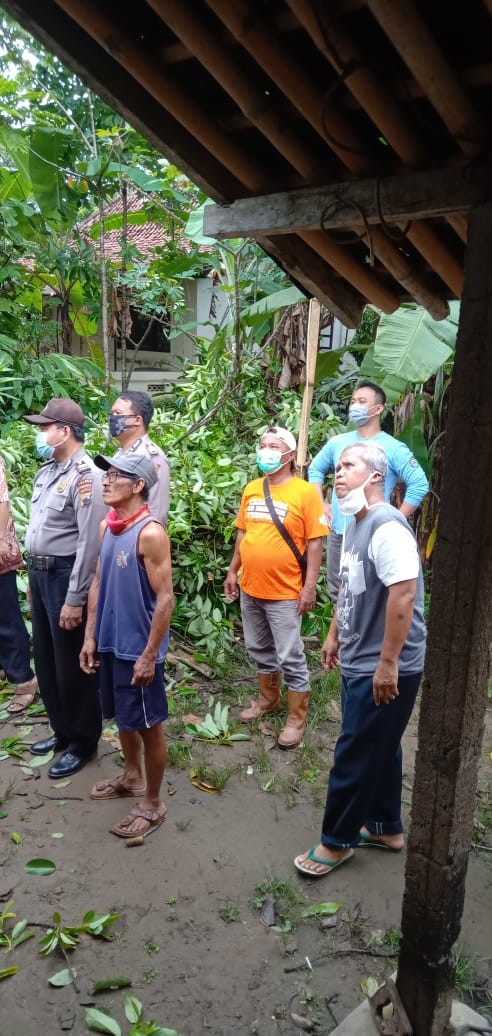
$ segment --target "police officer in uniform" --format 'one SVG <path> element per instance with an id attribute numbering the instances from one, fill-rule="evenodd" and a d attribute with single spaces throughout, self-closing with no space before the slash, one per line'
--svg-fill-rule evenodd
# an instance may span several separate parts
<path id="1" fill-rule="evenodd" d="M 100 474 L 83 447 L 85 417 L 79 405 L 67 398 L 52 398 L 39 415 L 27 415 L 25 420 L 39 427 L 36 437 L 36 451 L 45 460 L 34 480 L 30 519 L 26 536 L 26 553 L 31 601 L 34 656 L 40 690 L 54 735 L 36 742 L 30 747 L 33 754 L 43 754 L 51 749 L 64 752 L 47 773 L 53 778 L 64 777 L 80 770 L 95 753 L 101 730 L 101 712 L 99 700 L 97 676 L 84 673 L 80 670 L 79 655 L 83 640 L 88 592 L 96 569 L 99 543 L 98 527 L 107 510 L 102 500 Z"/>
<path id="2" fill-rule="evenodd" d="M 150 489 L 149 504 L 152 513 L 165 527 L 169 506 L 169 462 L 164 452 L 152 441 L 147 433 L 154 409 L 150 395 L 145 392 L 127 390 L 122 393 L 112 406 L 109 421 L 109 429 L 112 436 L 118 439 L 120 447 L 114 456 L 115 460 L 122 453 L 143 453 L 151 459 L 157 473 L 157 483 Z"/>

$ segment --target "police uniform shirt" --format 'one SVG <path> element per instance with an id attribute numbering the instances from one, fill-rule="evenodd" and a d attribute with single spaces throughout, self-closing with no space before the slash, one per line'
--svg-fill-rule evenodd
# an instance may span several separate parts
<path id="1" fill-rule="evenodd" d="M 30 517 L 25 543 L 27 551 L 36 556 L 75 557 L 65 604 L 75 606 L 85 605 L 89 588 L 95 573 L 99 546 L 99 527 L 108 510 L 102 499 L 101 478 L 102 474 L 82 447 L 62 464 L 52 460 L 42 464 L 34 480 Z"/>
<path id="2" fill-rule="evenodd" d="M 122 453 L 145 453 L 151 460 L 157 472 L 158 480 L 149 492 L 149 506 L 153 515 L 165 526 L 169 507 L 169 462 L 164 452 L 150 439 L 147 433 L 125 450 L 119 448 L 113 456 L 114 461 Z"/>

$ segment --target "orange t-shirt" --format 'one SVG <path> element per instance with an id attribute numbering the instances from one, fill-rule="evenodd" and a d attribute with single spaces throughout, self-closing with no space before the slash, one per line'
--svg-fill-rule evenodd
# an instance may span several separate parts
<path id="1" fill-rule="evenodd" d="M 240 545 L 241 567 L 241 589 L 250 596 L 270 600 L 283 600 L 296 599 L 303 588 L 300 566 L 293 553 L 274 524 L 265 501 L 263 489 L 263 478 L 259 478 L 246 485 L 235 525 L 246 533 Z M 305 551 L 308 540 L 327 536 L 327 521 L 318 492 L 315 487 L 294 475 L 289 481 L 277 486 L 270 484 L 270 492 L 276 512 L 301 553 Z"/>

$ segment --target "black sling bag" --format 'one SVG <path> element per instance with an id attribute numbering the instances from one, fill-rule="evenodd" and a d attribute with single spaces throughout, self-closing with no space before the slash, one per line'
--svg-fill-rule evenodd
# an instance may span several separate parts
<path id="1" fill-rule="evenodd" d="M 268 478 L 265 478 L 263 482 L 263 491 L 266 504 L 272 519 L 278 531 L 293 553 L 301 569 L 302 583 L 304 586 L 307 568 L 307 551 L 302 555 L 289 533 L 284 526 L 276 512 L 269 489 Z"/>

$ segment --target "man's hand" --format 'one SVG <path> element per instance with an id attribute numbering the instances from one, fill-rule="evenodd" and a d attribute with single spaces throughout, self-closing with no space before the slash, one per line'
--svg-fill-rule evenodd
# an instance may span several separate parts
<path id="1" fill-rule="evenodd" d="M 375 703 L 378 707 L 381 703 L 389 703 L 399 696 L 398 685 L 398 667 L 397 663 L 387 662 L 380 661 L 375 672 L 373 679 L 373 694 Z"/>
<path id="2" fill-rule="evenodd" d="M 96 658 L 96 651 L 97 647 L 95 638 L 86 636 L 79 656 L 80 666 L 85 673 L 92 675 L 96 670 L 99 665 L 99 661 Z"/>
<path id="3" fill-rule="evenodd" d="M 321 660 L 323 668 L 327 671 L 329 671 L 338 667 L 340 663 L 339 652 L 339 641 L 337 632 L 329 632 L 322 646 L 321 653 Z"/>
<path id="4" fill-rule="evenodd" d="M 82 624 L 83 610 L 83 606 L 73 606 L 65 603 L 62 607 L 60 614 L 59 623 L 60 627 L 68 631 L 75 629 Z"/>
<path id="5" fill-rule="evenodd" d="M 305 585 L 302 589 L 298 599 L 297 608 L 297 612 L 301 615 L 305 614 L 314 608 L 316 601 L 316 588 L 309 589 Z"/>
<path id="6" fill-rule="evenodd" d="M 149 656 L 144 653 L 136 660 L 133 669 L 133 677 L 131 682 L 131 686 L 147 686 L 153 681 L 155 674 L 155 658 Z"/>
<path id="7" fill-rule="evenodd" d="M 226 599 L 230 602 L 236 600 L 239 596 L 238 578 L 236 573 L 229 571 L 224 582 L 224 588 Z"/>

